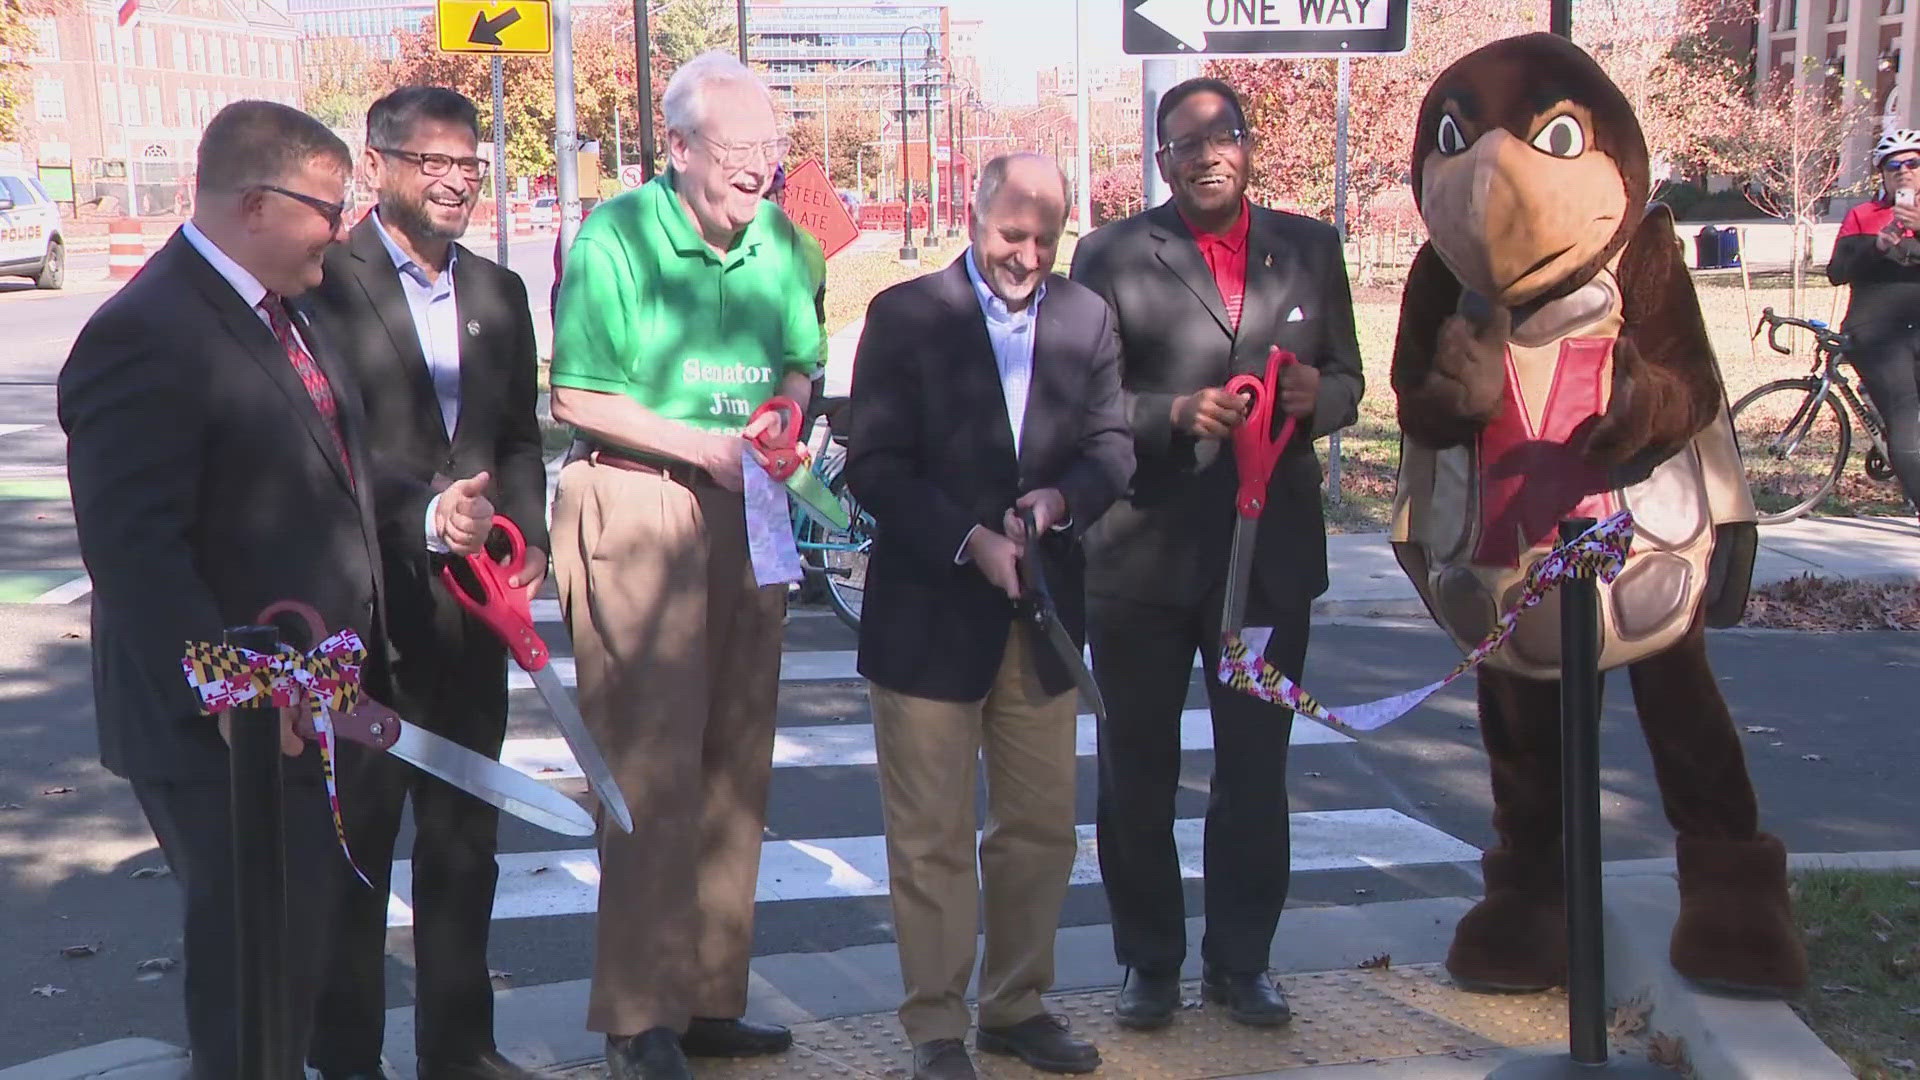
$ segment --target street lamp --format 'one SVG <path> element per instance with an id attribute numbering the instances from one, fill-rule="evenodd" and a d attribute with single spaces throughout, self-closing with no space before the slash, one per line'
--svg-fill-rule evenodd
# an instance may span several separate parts
<path id="1" fill-rule="evenodd" d="M 901 174 L 903 189 L 903 240 L 899 255 L 902 262 L 917 262 L 918 253 L 913 244 L 911 222 L 911 195 L 908 126 L 909 113 L 905 48 L 906 36 L 917 31 L 928 39 L 927 54 L 929 62 L 936 54 L 933 35 L 923 27 L 915 25 L 902 30 L 898 36 L 899 79 L 901 100 Z"/>
<path id="2" fill-rule="evenodd" d="M 928 249 L 936 245 L 935 231 L 937 223 L 937 185 L 932 116 L 934 91 L 939 82 L 939 72 L 931 67 L 937 57 L 930 45 L 927 58 L 928 66 L 924 71 L 926 77 L 923 83 L 923 99 L 926 139 L 926 158 L 929 188 L 929 218 L 923 243 Z"/>

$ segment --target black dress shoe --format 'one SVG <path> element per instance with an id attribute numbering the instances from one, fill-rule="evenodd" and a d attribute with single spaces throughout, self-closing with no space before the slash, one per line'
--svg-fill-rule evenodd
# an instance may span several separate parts
<path id="1" fill-rule="evenodd" d="M 996 1028 L 980 1027 L 976 1034 L 976 1046 L 979 1051 L 1017 1057 L 1033 1069 L 1054 1073 L 1085 1073 L 1097 1069 L 1101 1063 L 1099 1052 L 1092 1043 L 1072 1036 L 1069 1022 L 1062 1016 L 1043 1012 L 1016 1024 Z"/>
<path id="2" fill-rule="evenodd" d="M 495 1051 L 489 1050 L 472 1059 L 459 1062 L 422 1062 L 418 1067 L 419 1080 L 542 1080 L 547 1074 L 530 1070 L 516 1064 Z"/>
<path id="3" fill-rule="evenodd" d="M 780 1025 L 754 1023 L 743 1019 L 692 1018 L 686 1032 L 680 1038 L 680 1047 L 687 1056 L 724 1058 L 764 1055 L 782 1052 L 792 1047 L 792 1037 L 789 1029 Z"/>
<path id="4" fill-rule="evenodd" d="M 1181 1003 L 1181 989 L 1178 974 L 1161 975 L 1130 967 L 1115 998 L 1115 1019 L 1119 1026 L 1134 1030 L 1152 1030 L 1169 1025 Z"/>
<path id="5" fill-rule="evenodd" d="M 911 1080 L 977 1080 L 976 1072 L 961 1039 L 938 1039 L 915 1045 L 914 1050 L 914 1069 Z"/>
<path id="6" fill-rule="evenodd" d="M 657 1027 L 630 1037 L 608 1037 L 606 1053 L 609 1080 L 692 1080 L 692 1074 L 685 1056 L 680 1047 L 678 1033 L 668 1027 Z"/>
<path id="7" fill-rule="evenodd" d="M 1284 996 L 1276 987 L 1267 973 L 1203 973 L 1203 994 L 1207 1001 L 1226 1005 L 1233 1020 L 1250 1026 L 1279 1026 L 1291 1020 L 1291 1011 Z"/>

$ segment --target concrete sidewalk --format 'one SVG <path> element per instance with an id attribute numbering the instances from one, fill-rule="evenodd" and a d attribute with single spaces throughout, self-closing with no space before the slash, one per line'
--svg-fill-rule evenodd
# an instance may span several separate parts
<path id="1" fill-rule="evenodd" d="M 1671 858 L 1610 862 L 1605 868 L 1608 997 L 1616 1004 L 1636 1000 L 1651 1006 L 1646 1029 L 1681 1039 L 1697 1074 L 1724 1080 L 1847 1080 L 1851 1071 L 1781 1002 L 1734 999 L 1699 992 L 1672 971 L 1665 956 L 1678 901 Z M 1443 959 L 1455 924 L 1473 901 L 1465 896 L 1288 909 L 1271 959 L 1275 973 L 1291 987 L 1302 1016 L 1315 1008 L 1311 987 L 1400 982 L 1444 983 L 1433 966 Z M 835 1019 L 890 1033 L 900 985 L 895 945 L 884 943 L 829 952 L 765 956 L 754 960 L 749 1010 L 753 1017 L 801 1026 Z M 1476 1080 L 1506 1057 L 1566 1052 L 1562 1033 L 1541 1031 L 1541 1019 L 1551 1015 L 1553 995 L 1484 999 L 1504 1009 L 1532 1008 L 1531 1026 L 1508 1021 L 1510 1030 L 1547 1034 L 1512 1045 L 1430 1045 L 1417 1053 L 1338 1063 L 1299 1058 L 1299 1068 L 1240 1073 L 1240 1080 L 1264 1077 L 1291 1080 Z M 588 984 L 575 981 L 501 991 L 497 996 L 497 1038 L 502 1049 L 518 1060 L 581 1080 L 597 1076 L 603 1041 L 582 1028 Z M 185 1080 L 184 1052 L 153 1041 L 130 1038 L 0 1070 L 0 1080 Z M 1086 1016 L 1088 991 L 1095 1011 L 1120 976 L 1111 954 L 1110 927 L 1097 925 L 1063 928 L 1057 937 L 1055 999 L 1081 994 L 1080 1010 Z M 1792 868 L 1920 869 L 1920 851 L 1792 855 Z M 412 1076 L 412 1009 L 389 1011 L 386 1043 L 395 1076 Z M 1201 1015 L 1190 1012 L 1162 1039 L 1165 1052 L 1207 1052 L 1178 1043 L 1181 1030 L 1196 1031 Z M 1263 1037 L 1270 1055 L 1319 1029 L 1296 1026 Z M 1189 979 L 1197 977 L 1200 920 L 1190 920 Z M 1391 955 L 1390 972 L 1355 972 L 1359 962 L 1383 953 Z M 701 1063 L 702 1075 L 733 1075 L 727 1062 Z M 989 1074 L 1027 1076 L 1026 1070 L 1002 1070 L 996 1061 Z M 1343 1013 L 1334 1024 L 1352 1026 Z"/>

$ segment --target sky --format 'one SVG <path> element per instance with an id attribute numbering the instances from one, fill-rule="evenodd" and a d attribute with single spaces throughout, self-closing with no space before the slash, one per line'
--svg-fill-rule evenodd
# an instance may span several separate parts
<path id="1" fill-rule="evenodd" d="M 1035 74 L 1043 68 L 1072 65 L 1076 6 L 1081 11 L 1083 62 L 1089 66 L 1111 66 L 1129 61 L 1120 46 L 1123 0 L 948 0 L 953 18 L 981 20 L 980 48 L 983 78 L 995 98 L 1010 104 L 1033 101 Z"/>

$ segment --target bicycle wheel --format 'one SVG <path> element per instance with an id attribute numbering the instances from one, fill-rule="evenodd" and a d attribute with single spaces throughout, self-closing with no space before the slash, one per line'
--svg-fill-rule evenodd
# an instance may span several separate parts
<path id="1" fill-rule="evenodd" d="M 864 598 L 864 585 L 874 523 L 861 509 L 846 488 L 843 474 L 836 471 L 827 480 L 828 489 L 846 509 L 850 525 L 846 531 L 835 529 L 811 517 L 807 519 L 803 555 L 824 581 L 829 605 L 844 624 L 857 632 Z"/>
<path id="2" fill-rule="evenodd" d="M 1818 398 L 1822 383 L 1816 378 L 1776 380 L 1748 392 L 1732 408 L 1732 420 L 1744 470 L 1762 525 L 1795 520 L 1821 503 L 1834 489 L 1849 459 L 1852 423 L 1832 392 Z"/>

